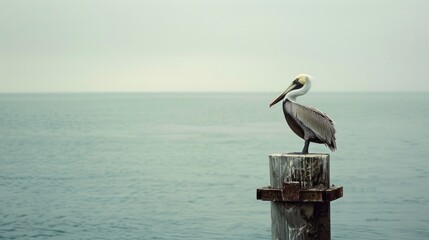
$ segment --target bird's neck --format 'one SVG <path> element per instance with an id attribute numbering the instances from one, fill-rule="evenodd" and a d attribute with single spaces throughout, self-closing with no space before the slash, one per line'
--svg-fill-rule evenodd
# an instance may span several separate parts
<path id="1" fill-rule="evenodd" d="M 296 98 L 299 96 L 295 95 L 290 95 L 288 94 L 285 99 L 286 100 L 293 101 L 291 102 L 296 102 Z"/>
<path id="2" fill-rule="evenodd" d="M 286 99 L 290 101 L 296 102 L 296 98 L 300 96 L 305 94 L 308 90 L 306 91 L 301 91 L 304 89 L 296 89 L 298 90 L 294 90 L 288 93 L 285 98 Z"/>

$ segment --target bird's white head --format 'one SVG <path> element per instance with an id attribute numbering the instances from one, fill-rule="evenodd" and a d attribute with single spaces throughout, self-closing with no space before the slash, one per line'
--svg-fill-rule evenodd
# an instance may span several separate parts
<path id="1" fill-rule="evenodd" d="M 308 92 L 311 87 L 312 76 L 311 76 L 307 74 L 299 74 L 283 93 L 278 96 L 270 105 L 270 107 L 274 105 L 285 98 L 285 97 L 290 100 L 295 101 L 297 97 L 303 95 Z"/>

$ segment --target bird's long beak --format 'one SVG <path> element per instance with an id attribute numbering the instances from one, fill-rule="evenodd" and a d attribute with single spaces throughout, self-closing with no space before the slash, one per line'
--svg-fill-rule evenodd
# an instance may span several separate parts
<path id="1" fill-rule="evenodd" d="M 284 98 L 288 92 L 289 92 L 295 88 L 296 86 L 293 82 L 288 88 L 273 101 L 269 106 L 270 107 L 271 107 L 283 99 L 284 99 Z"/>

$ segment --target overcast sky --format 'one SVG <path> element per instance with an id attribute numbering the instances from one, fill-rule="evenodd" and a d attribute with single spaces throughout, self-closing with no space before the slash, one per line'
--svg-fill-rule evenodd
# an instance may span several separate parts
<path id="1" fill-rule="evenodd" d="M 0 5 L 0 92 L 169 91 L 282 91 L 299 72 L 314 75 L 313 91 L 429 91 L 429 0 L 398 1 L 384 0 L 348 1 L 344 0 L 310 1 L 295 0 L 291 1 L 211 0 L 142 0 L 130 1 L 94 0 L 52 1 L 40 0 L 1 0 Z"/>

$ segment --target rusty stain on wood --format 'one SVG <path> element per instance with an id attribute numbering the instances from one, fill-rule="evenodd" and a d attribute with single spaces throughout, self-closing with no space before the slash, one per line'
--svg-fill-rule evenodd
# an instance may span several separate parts
<path id="1" fill-rule="evenodd" d="M 298 182 L 289 182 L 283 184 L 283 189 L 281 189 L 283 200 L 284 202 L 285 200 L 286 199 L 292 201 L 299 201 L 300 195 L 300 188 L 301 190 L 300 183 Z"/>
<path id="2" fill-rule="evenodd" d="M 295 186 L 281 189 L 276 188 L 272 188 L 269 186 L 265 187 L 259 188 L 257 190 L 257 200 L 268 201 L 276 201 L 299 202 L 328 202 L 333 201 L 343 196 L 343 186 L 336 187 L 332 187 L 324 190 L 317 189 L 313 189 L 301 190 Z"/>

